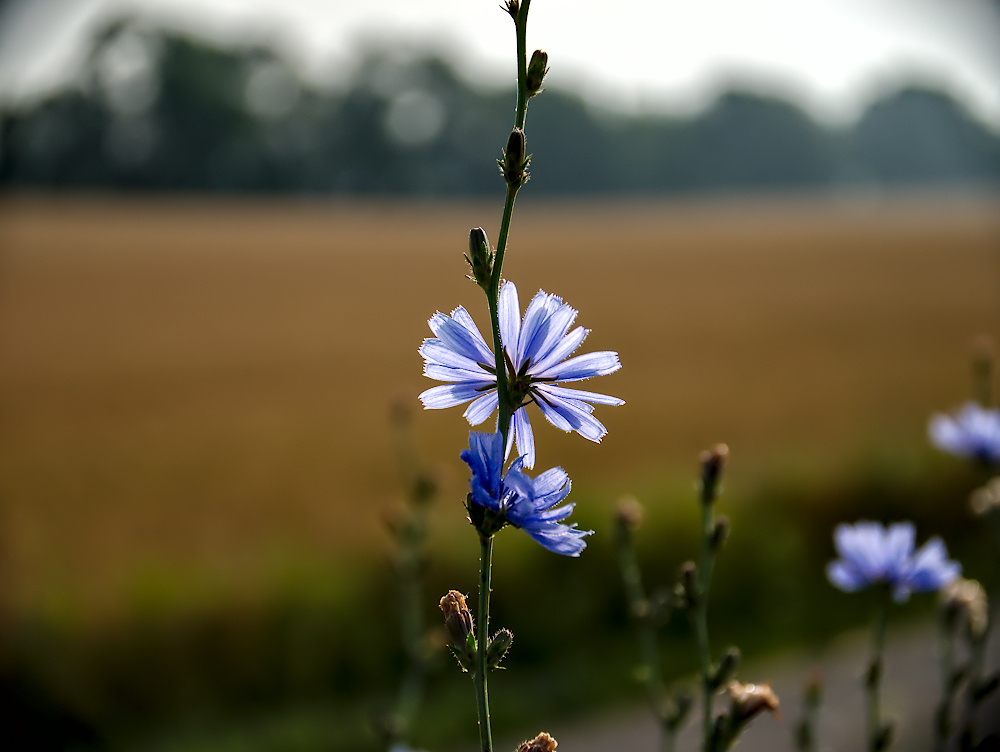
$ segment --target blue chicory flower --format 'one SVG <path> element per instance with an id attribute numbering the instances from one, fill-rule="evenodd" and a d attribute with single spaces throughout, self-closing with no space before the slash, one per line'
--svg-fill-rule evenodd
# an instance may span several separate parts
<path id="1" fill-rule="evenodd" d="M 956 578 L 961 572 L 961 564 L 947 559 L 947 551 L 942 540 L 936 536 L 915 552 L 915 526 L 909 522 L 896 523 L 886 528 L 878 522 L 861 521 L 853 525 L 842 524 L 836 528 L 834 539 L 839 558 L 829 563 L 826 572 L 831 584 L 846 592 L 854 592 L 880 583 L 890 587 L 896 602 L 905 602 L 913 592 L 936 591 Z"/>
<path id="2" fill-rule="evenodd" d="M 618 398 L 587 391 L 565 388 L 558 385 L 616 372 L 621 366 L 617 353 L 603 350 L 569 358 L 590 332 L 580 326 L 569 332 L 578 312 L 557 296 L 539 291 L 531 301 L 521 322 L 517 290 L 513 283 L 507 281 L 501 290 L 498 305 L 500 333 L 510 385 L 510 394 L 513 410 L 508 447 L 516 443 L 519 452 L 524 455 L 524 467 L 532 468 L 535 462 L 535 448 L 532 429 L 524 407 L 534 401 L 549 422 L 565 431 L 574 431 L 593 442 L 600 442 L 608 431 L 592 414 L 594 404 L 621 405 L 625 402 Z M 438 311 L 428 322 L 435 337 L 425 339 L 419 350 L 425 361 L 424 375 L 452 383 L 427 389 L 419 396 L 426 409 L 439 409 L 471 402 L 464 414 L 471 425 L 480 425 L 498 408 L 494 355 L 466 310 L 459 306 L 448 317 Z"/>
<path id="3" fill-rule="evenodd" d="M 1000 408 L 984 408 L 975 402 L 970 401 L 952 415 L 939 413 L 932 416 L 928 425 L 928 431 L 931 442 L 940 449 L 960 457 L 976 459 L 985 462 L 1000 464 Z"/>
<path id="4" fill-rule="evenodd" d="M 586 546 L 585 537 L 594 532 L 577 530 L 576 523 L 569 525 L 561 523 L 572 513 L 574 503 L 560 505 L 570 493 L 571 482 L 565 471 L 558 467 L 546 471 L 533 479 L 523 473 L 524 456 L 519 457 L 512 462 L 506 473 L 503 473 L 504 456 L 503 437 L 500 432 L 488 433 L 470 432 L 469 448 L 461 453 L 461 457 L 469 466 L 472 471 L 470 486 L 472 502 L 486 508 L 501 517 L 505 522 L 522 529 L 545 548 L 555 553 L 577 557 Z"/>

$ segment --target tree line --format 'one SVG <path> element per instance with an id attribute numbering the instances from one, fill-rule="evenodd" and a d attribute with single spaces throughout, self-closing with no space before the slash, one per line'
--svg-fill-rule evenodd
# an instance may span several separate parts
<path id="1" fill-rule="evenodd" d="M 265 46 L 223 47 L 126 18 L 108 24 L 95 37 L 77 85 L 25 106 L 0 109 L 0 187 L 164 191 L 474 196 L 497 191 L 499 179 L 490 158 L 505 141 L 512 93 L 477 89 L 467 83 L 438 55 L 407 56 L 391 49 L 370 49 L 340 88 L 330 90 L 307 84 L 278 52 Z M 658 194 L 842 189 L 944 184 L 995 188 L 1000 182 L 1000 139 L 944 92 L 908 86 L 877 99 L 850 128 L 823 127 L 790 102 L 736 89 L 722 95 L 705 112 L 689 117 L 597 113 L 575 94 L 551 89 L 534 102 L 529 146 L 545 156 L 532 164 L 534 191 L 555 194 L 633 193 Z"/>

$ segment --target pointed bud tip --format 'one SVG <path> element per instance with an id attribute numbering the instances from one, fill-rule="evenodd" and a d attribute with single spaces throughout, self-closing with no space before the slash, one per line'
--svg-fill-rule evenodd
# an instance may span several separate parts
<path id="1" fill-rule="evenodd" d="M 541 50 L 535 50 L 532 54 L 526 70 L 526 86 L 529 97 L 534 96 L 540 92 L 543 80 L 548 71 L 548 57 L 547 53 Z"/>

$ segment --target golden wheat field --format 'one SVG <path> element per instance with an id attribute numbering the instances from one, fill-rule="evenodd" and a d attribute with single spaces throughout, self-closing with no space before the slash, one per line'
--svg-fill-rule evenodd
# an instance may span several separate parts
<path id="1" fill-rule="evenodd" d="M 420 456 L 443 469 L 448 517 L 458 528 L 464 473 L 457 456 L 468 434 L 459 410 L 420 413 L 416 395 L 427 386 L 417 352 L 430 314 L 464 304 L 485 329 L 488 321 L 481 291 L 463 277 L 468 229 L 482 224 L 495 242 L 499 204 L 457 203 L 7 197 L 0 204 L 0 477 L 3 596 L 8 607 L 31 608 L 127 590 L 136 571 L 163 566 L 209 572 L 225 583 L 292 549 L 332 560 L 379 548 L 380 513 L 401 493 L 388 417 L 393 399 L 412 405 Z M 978 333 L 1000 335 L 1000 203 L 995 198 L 947 196 L 875 201 L 785 200 L 618 203 L 538 202 L 526 194 L 516 211 L 504 276 L 517 282 L 523 306 L 538 288 L 559 294 L 581 312 L 577 322 L 593 330 L 584 348 L 618 350 L 624 367 L 592 388 L 625 398 L 625 407 L 598 409 L 610 432 L 601 448 L 535 420 L 539 470 L 561 463 L 579 488 L 612 498 L 665 468 L 688 472 L 699 449 L 721 440 L 731 445 L 734 475 L 784 457 L 829 463 L 876 442 L 921 442 L 928 414 L 968 398 L 970 342 Z"/>

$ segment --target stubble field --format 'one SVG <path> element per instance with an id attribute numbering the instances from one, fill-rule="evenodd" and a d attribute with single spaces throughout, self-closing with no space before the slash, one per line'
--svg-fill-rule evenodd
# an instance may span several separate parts
<path id="1" fill-rule="evenodd" d="M 467 231 L 482 224 L 495 242 L 499 206 L 481 204 L 6 198 L 0 204 L 0 472 L 3 605 L 16 610 L 58 609 L 62 603 L 111 608 L 139 573 L 171 568 L 238 590 L 286 556 L 308 555 L 327 562 L 361 561 L 385 548 L 380 515 L 401 494 L 388 412 L 393 399 L 412 406 L 420 456 L 441 469 L 445 493 L 436 524 L 444 539 L 461 529 L 462 467 L 457 456 L 469 430 L 457 410 L 421 413 L 415 395 L 428 386 L 417 351 L 431 313 L 464 304 L 484 328 L 488 321 L 481 292 L 463 277 Z M 526 194 L 516 213 L 504 276 L 517 282 L 523 306 L 538 288 L 559 294 L 581 312 L 577 322 L 593 330 L 584 348 L 618 350 L 624 369 L 590 386 L 626 399 L 625 407 L 598 409 L 610 433 L 601 447 L 559 432 L 535 415 L 538 467 L 565 466 L 580 494 L 611 501 L 663 472 L 691 473 L 698 449 L 722 440 L 733 449 L 732 484 L 774 463 L 800 464 L 822 472 L 869 446 L 921 443 L 928 414 L 968 398 L 970 342 L 977 333 L 1000 335 L 1000 205 L 992 198 L 928 197 L 879 202 L 773 201 L 539 203 Z"/>

